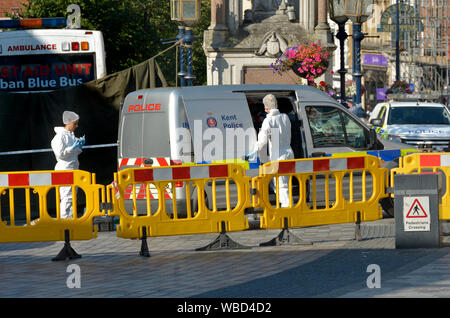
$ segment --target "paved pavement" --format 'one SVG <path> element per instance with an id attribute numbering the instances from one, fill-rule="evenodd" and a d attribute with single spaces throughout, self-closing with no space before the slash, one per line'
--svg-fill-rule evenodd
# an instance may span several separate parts
<path id="1" fill-rule="evenodd" d="M 450 247 L 444 237 L 444 248 L 395 250 L 394 219 L 385 219 L 361 224 L 362 241 L 355 241 L 355 224 L 344 224 L 292 229 L 291 233 L 314 244 L 306 245 L 260 247 L 260 243 L 268 241 L 278 235 L 279 230 L 263 230 L 257 229 L 228 233 L 232 239 L 251 248 L 237 250 L 195 251 L 214 240 L 218 234 L 175 236 L 148 238 L 148 244 L 151 256 L 147 258 L 139 256 L 141 241 L 116 238 L 115 232 L 100 232 L 97 239 L 72 242 L 72 246 L 83 258 L 57 262 L 50 261 L 63 247 L 63 242 L 6 243 L 0 244 L 0 297 L 5 298 L 81 298 L 138 298 L 142 297 L 161 298 L 243 298 L 342 297 L 359 298 L 384 297 L 450 297 Z M 372 264 L 376 264 L 375 270 L 367 267 Z M 74 270 L 71 264 L 77 265 Z"/>

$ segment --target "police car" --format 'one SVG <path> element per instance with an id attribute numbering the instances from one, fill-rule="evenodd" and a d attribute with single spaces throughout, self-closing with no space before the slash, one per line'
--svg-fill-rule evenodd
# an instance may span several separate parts
<path id="1" fill-rule="evenodd" d="M 390 101 L 377 104 L 369 118 L 369 123 L 374 126 L 376 131 L 385 139 L 396 142 L 401 142 L 413 146 L 431 148 L 435 151 L 445 151 L 450 145 L 450 113 L 446 106 L 442 104 L 429 102 L 409 101 L 401 100 L 403 101 Z"/>

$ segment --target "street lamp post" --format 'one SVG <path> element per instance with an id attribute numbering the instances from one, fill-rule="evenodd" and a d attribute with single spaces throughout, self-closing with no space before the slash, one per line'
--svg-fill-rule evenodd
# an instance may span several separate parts
<path id="1" fill-rule="evenodd" d="M 170 0 L 171 12 L 171 19 L 177 23 L 179 27 L 179 32 L 177 37 L 177 41 L 182 38 L 187 52 L 187 72 L 184 72 L 184 52 L 182 47 L 180 45 L 180 70 L 177 75 L 180 76 L 180 85 L 185 86 L 187 81 L 187 86 L 192 86 L 192 80 L 195 79 L 192 68 L 192 46 L 194 39 L 192 28 L 200 19 L 200 4 L 201 0 Z"/>
<path id="2" fill-rule="evenodd" d="M 185 77 L 187 73 L 185 71 L 185 65 L 184 49 L 182 45 L 183 41 L 178 45 L 179 49 L 179 70 L 177 74 L 177 75 L 180 79 L 180 86 L 185 86 Z M 184 39 L 185 31 L 185 30 L 184 26 L 178 25 L 178 34 L 176 38 L 177 41 Z"/>
<path id="3" fill-rule="evenodd" d="M 188 82 L 188 86 L 192 86 L 192 82 L 195 78 L 192 68 L 192 49 L 194 38 L 193 34 L 192 29 L 191 27 L 186 27 L 185 31 L 185 35 L 184 39 L 185 45 L 187 52 L 187 73 L 184 77 L 187 82 Z"/>
<path id="4" fill-rule="evenodd" d="M 340 91 L 341 103 L 346 106 L 345 81 L 345 76 L 347 72 L 345 65 L 345 41 L 348 36 L 345 30 L 345 25 L 348 19 L 348 18 L 345 14 L 345 4 L 344 0 L 328 0 L 330 19 L 336 23 L 337 23 L 339 28 L 336 37 L 339 41 L 340 45 L 340 69 L 337 71 L 340 75 Z"/>
<path id="5" fill-rule="evenodd" d="M 361 42 L 364 38 L 364 34 L 361 32 L 361 28 L 362 24 L 366 21 L 371 14 L 373 9 L 373 0 L 345 0 L 345 15 L 352 21 L 353 27 L 353 35 L 354 51 L 356 56 L 354 57 L 353 74 L 352 74 L 355 80 L 356 86 L 355 106 L 357 107 L 361 106 L 361 79 L 362 75 L 361 68 Z"/>
<path id="6" fill-rule="evenodd" d="M 364 38 L 364 35 L 361 31 L 361 24 L 356 22 L 353 26 L 353 40 L 355 51 L 354 49 L 355 55 L 355 64 L 353 68 L 353 74 L 352 74 L 355 79 L 356 87 L 355 106 L 361 106 L 361 79 L 362 75 L 361 66 L 361 42 Z"/>
<path id="7" fill-rule="evenodd" d="M 395 38 L 396 52 L 396 81 L 400 81 L 400 44 L 399 46 L 400 38 L 400 34 L 399 30 L 400 26 L 400 18 L 399 20 L 400 13 L 400 9 L 399 0 L 396 0 L 396 34 Z"/>

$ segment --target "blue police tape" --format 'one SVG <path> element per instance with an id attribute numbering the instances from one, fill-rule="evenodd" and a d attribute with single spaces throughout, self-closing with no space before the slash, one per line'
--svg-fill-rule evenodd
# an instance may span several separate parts
<path id="1" fill-rule="evenodd" d="M 369 155 L 373 156 L 378 157 L 383 161 L 391 161 L 403 156 L 404 156 L 410 153 L 417 152 L 417 149 L 396 149 L 394 150 L 376 150 L 370 151 L 354 152 L 344 153 L 326 154 L 325 157 L 343 157 L 351 155 Z"/>

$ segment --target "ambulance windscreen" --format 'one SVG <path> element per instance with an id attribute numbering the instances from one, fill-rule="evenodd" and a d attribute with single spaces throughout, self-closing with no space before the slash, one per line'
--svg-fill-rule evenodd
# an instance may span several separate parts
<path id="1" fill-rule="evenodd" d="M 61 88 L 73 87 L 93 80 L 95 79 L 95 75 L 94 54 L 63 54 L 4 56 L 0 57 L 0 68 L 1 72 L 0 79 L 0 90 L 10 92 L 39 91 L 53 90 Z"/>

